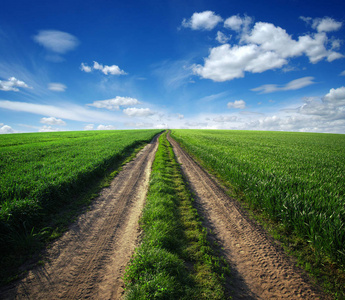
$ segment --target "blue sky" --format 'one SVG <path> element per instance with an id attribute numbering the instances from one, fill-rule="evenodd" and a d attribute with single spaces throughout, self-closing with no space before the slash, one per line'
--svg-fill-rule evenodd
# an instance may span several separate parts
<path id="1" fill-rule="evenodd" d="M 103 0 L 64 1 L 19 1 L 2 1 L 0 15 L 0 133 L 51 131 L 151 128 L 191 128 L 269 130 L 345 133 L 345 8 L 342 0 L 316 1 L 305 0 L 243 1 L 179 1 L 107 1 Z"/>

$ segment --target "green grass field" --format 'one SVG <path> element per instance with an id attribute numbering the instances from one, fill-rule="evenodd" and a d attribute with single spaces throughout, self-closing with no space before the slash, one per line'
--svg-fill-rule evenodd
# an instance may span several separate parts
<path id="1" fill-rule="evenodd" d="M 115 167 L 118 162 L 130 155 L 135 148 L 142 144 L 150 141 L 160 130 L 126 130 L 122 131 L 106 131 L 43 133 L 0 135 L 0 231 L 1 253 L 12 252 L 26 236 L 31 237 L 45 226 L 49 226 L 49 221 L 52 215 L 57 213 L 76 198 L 80 192 L 87 190 L 91 183 L 104 176 L 106 172 Z"/>
<path id="2" fill-rule="evenodd" d="M 333 261 L 344 266 L 345 262 L 345 201 L 344 197 L 345 187 L 345 135 L 304 133 L 203 130 L 172 130 L 172 137 L 181 144 L 207 168 L 220 176 L 235 192 L 237 196 L 243 196 L 252 207 L 261 211 L 275 221 L 282 224 L 288 232 L 293 232 L 312 245 L 318 255 L 327 256 Z"/>

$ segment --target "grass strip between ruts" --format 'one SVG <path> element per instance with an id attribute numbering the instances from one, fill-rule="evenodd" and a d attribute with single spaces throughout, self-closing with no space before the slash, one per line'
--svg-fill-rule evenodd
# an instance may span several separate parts
<path id="1" fill-rule="evenodd" d="M 196 210 L 193 206 L 193 198 L 184 181 L 179 164 L 177 163 L 172 149 L 164 133 L 159 140 L 159 145 L 153 165 L 146 203 L 140 223 L 143 230 L 143 236 L 141 244 L 136 250 L 126 270 L 124 277 L 126 287 L 125 294 L 125 299 L 225 299 L 225 275 L 229 275 L 229 266 L 215 253 L 207 239 L 207 230 L 203 228 Z"/>

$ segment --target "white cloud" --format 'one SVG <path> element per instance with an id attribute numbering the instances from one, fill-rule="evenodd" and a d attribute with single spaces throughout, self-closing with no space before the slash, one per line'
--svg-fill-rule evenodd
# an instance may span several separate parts
<path id="1" fill-rule="evenodd" d="M 81 63 L 81 65 L 80 69 L 85 72 L 88 73 L 92 71 L 92 68 L 91 67 L 86 65 L 85 63 Z"/>
<path id="2" fill-rule="evenodd" d="M 322 100 L 326 103 L 333 104 L 331 105 L 338 106 L 344 106 L 345 104 L 345 88 L 344 86 L 336 89 L 333 89 L 335 88 L 330 89 L 329 93 L 324 96 Z"/>
<path id="3" fill-rule="evenodd" d="M 306 55 L 310 62 L 314 64 L 324 59 L 330 62 L 345 56 L 340 53 L 333 50 L 340 44 L 339 40 L 333 42 L 329 40 L 326 34 L 326 25 L 323 25 L 324 29 L 308 35 L 299 36 L 297 40 L 293 39 L 284 29 L 273 24 L 264 22 L 257 22 L 250 30 L 249 26 L 252 22 L 251 18 L 247 17 L 232 16 L 223 23 L 225 27 L 239 32 L 239 45 L 233 45 L 225 44 L 210 49 L 209 56 L 205 58 L 203 66 L 199 64 L 193 66 L 194 73 L 204 78 L 220 82 L 244 77 L 245 72 L 258 73 L 283 67 L 287 65 L 290 58 Z M 330 23 L 325 21 L 320 22 L 320 24 Z"/>
<path id="4" fill-rule="evenodd" d="M 216 39 L 218 42 L 223 44 L 228 42 L 231 38 L 231 35 L 228 36 L 223 33 L 220 31 L 218 31 L 217 34 Z"/>
<path id="5" fill-rule="evenodd" d="M 52 105 L 36 104 L 24 102 L 12 101 L 4 100 L 0 100 L 0 108 L 16 111 L 20 111 L 40 115 L 46 116 L 48 115 L 52 117 L 85 122 L 90 122 L 108 121 L 112 122 L 114 119 L 114 115 L 103 112 L 93 111 L 85 108 L 81 106 L 71 104 L 67 104 L 64 106 L 56 106 Z"/>
<path id="6" fill-rule="evenodd" d="M 67 89 L 66 85 L 65 85 L 61 83 L 49 83 L 48 88 L 50 90 L 58 92 L 63 92 Z"/>
<path id="7" fill-rule="evenodd" d="M 182 120 L 183 118 L 184 120 L 184 115 L 182 114 L 176 114 L 178 115 L 178 119 Z"/>
<path id="8" fill-rule="evenodd" d="M 189 20 L 184 19 L 181 26 L 185 27 L 190 28 L 194 30 L 211 30 L 216 27 L 218 23 L 222 21 L 222 18 L 211 11 L 203 11 L 205 12 L 197 13 L 195 12 Z"/>
<path id="9" fill-rule="evenodd" d="M 230 110 L 232 108 L 239 109 L 244 109 L 245 107 L 245 103 L 246 105 L 245 101 L 241 100 L 236 100 L 233 102 L 228 102 L 227 106 Z"/>
<path id="10" fill-rule="evenodd" d="M 63 131 L 62 129 L 51 127 L 53 126 L 48 126 L 44 125 L 44 126 L 40 128 L 38 132 L 54 132 Z"/>
<path id="11" fill-rule="evenodd" d="M 299 56 L 306 54 L 309 58 L 310 62 L 316 63 L 326 57 L 330 61 L 342 57 L 342 54 L 334 52 L 325 48 L 328 41 L 326 34 L 324 32 L 308 35 L 301 36 L 295 41 L 285 30 L 270 23 L 261 22 L 257 22 L 250 33 L 242 36 L 242 40 L 248 43 L 253 43 L 258 45 L 265 51 L 273 51 L 283 58 L 287 58 Z"/>
<path id="12" fill-rule="evenodd" d="M 9 81 L 4 81 L 0 80 L 0 90 L 5 91 L 13 91 L 17 92 L 20 90 L 17 88 L 30 88 L 26 83 L 22 81 L 15 78 L 16 77 L 11 77 L 7 80 Z"/>
<path id="13" fill-rule="evenodd" d="M 1 122 L 0 126 L 3 126 L 1 127 L 0 128 L 0 134 L 6 134 L 15 133 L 15 130 L 12 129 L 11 126 L 7 125 L 3 125 Z"/>
<path id="14" fill-rule="evenodd" d="M 242 46 L 238 46 L 236 45 L 232 47 L 228 44 L 225 44 L 211 49 L 209 57 L 205 59 L 204 66 L 200 65 L 194 65 L 193 69 L 194 73 L 199 75 L 204 78 L 213 79 L 211 80 L 221 82 L 244 77 L 244 72 L 246 71 L 254 73 L 260 73 L 268 70 L 282 67 L 282 66 L 288 62 L 273 51 L 264 51 L 258 46 L 253 44 Z"/>
<path id="15" fill-rule="evenodd" d="M 304 99 L 304 104 L 295 110 L 298 114 L 304 115 L 311 116 L 320 123 L 320 127 L 324 123 L 329 125 L 334 123 L 334 126 L 339 126 L 340 123 L 343 122 L 344 128 L 343 134 L 345 131 L 345 87 L 341 87 L 336 89 L 332 88 L 325 96 L 320 99 L 314 98 L 308 98 Z"/>
<path id="16" fill-rule="evenodd" d="M 97 128 L 97 130 L 115 130 L 116 128 L 115 126 L 111 125 L 99 125 Z"/>
<path id="17" fill-rule="evenodd" d="M 156 113 L 152 112 L 149 108 L 126 108 L 128 109 L 124 109 L 123 112 L 130 117 L 146 117 L 154 115 Z"/>
<path id="18" fill-rule="evenodd" d="M 94 124 L 88 124 L 86 125 L 85 125 L 83 129 L 87 131 L 90 130 L 94 130 Z"/>
<path id="19" fill-rule="evenodd" d="M 246 16 L 243 18 L 237 15 L 234 15 L 225 20 L 224 25 L 224 27 L 238 32 L 242 31 L 246 32 L 253 21 L 251 17 Z"/>
<path id="20" fill-rule="evenodd" d="M 65 53 L 74 49 L 78 46 L 79 42 L 77 38 L 74 36 L 68 33 L 60 31 L 54 30 L 41 30 L 34 38 L 35 41 L 47 49 L 53 52 L 60 54 L 65 54 Z"/>
<path id="21" fill-rule="evenodd" d="M 341 76 L 345 76 L 345 70 L 341 72 L 340 75 Z"/>
<path id="22" fill-rule="evenodd" d="M 317 18 L 313 20 L 312 28 L 316 29 L 319 32 L 328 32 L 335 31 L 339 30 L 342 26 L 342 22 L 335 21 L 335 20 L 329 17 L 326 17 L 322 18 Z"/>
<path id="23" fill-rule="evenodd" d="M 304 77 L 294 80 L 293 80 L 288 83 L 284 85 L 280 86 L 276 84 L 266 84 L 250 90 L 252 91 L 256 91 L 260 92 L 260 94 L 276 92 L 277 91 L 297 90 L 315 83 L 316 82 L 313 82 L 314 77 Z"/>
<path id="24" fill-rule="evenodd" d="M 51 125 L 66 125 L 66 124 L 62 119 L 58 119 L 54 117 L 43 117 L 45 118 L 41 118 L 40 123 Z"/>
<path id="25" fill-rule="evenodd" d="M 81 65 L 80 69 L 83 71 L 88 73 L 92 71 L 93 70 L 98 70 L 102 72 L 103 74 L 108 75 L 108 74 L 115 75 L 127 75 L 127 73 L 123 70 L 120 69 L 119 66 L 115 65 L 108 66 L 108 65 L 103 66 L 103 65 L 95 61 L 93 67 L 91 67 L 85 64 L 86 63 L 81 63 Z"/>
<path id="26" fill-rule="evenodd" d="M 86 104 L 89 106 L 93 106 L 99 108 L 105 108 L 111 110 L 119 110 L 120 106 L 131 106 L 136 105 L 141 103 L 137 100 L 138 99 L 127 97 L 122 97 L 118 96 L 112 99 L 95 101 L 91 104 Z"/>

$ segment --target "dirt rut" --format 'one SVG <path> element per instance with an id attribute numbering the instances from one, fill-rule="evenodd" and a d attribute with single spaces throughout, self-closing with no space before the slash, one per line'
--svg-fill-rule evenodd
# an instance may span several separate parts
<path id="1" fill-rule="evenodd" d="M 0 299 L 120 299 L 123 291 L 123 283 L 121 279 L 126 265 L 134 251 L 139 234 L 138 221 L 144 205 L 152 164 L 158 145 L 157 137 L 142 150 L 133 161 L 129 162 L 112 182 L 110 187 L 103 190 L 101 194 L 94 202 L 89 211 L 80 216 L 75 224 L 58 240 L 52 246 L 45 257 L 46 263 L 42 266 L 30 271 L 26 277 L 0 294 Z"/>
<path id="2" fill-rule="evenodd" d="M 205 225 L 211 229 L 223 249 L 223 254 L 230 264 L 232 271 L 232 283 L 229 289 L 233 299 L 325 299 L 325 297 L 314 290 L 306 281 L 301 271 L 294 267 L 292 263 L 259 226 L 255 225 L 241 210 L 235 200 L 231 199 L 217 183 L 215 179 L 202 169 L 172 138 L 168 137 L 183 171 L 195 195 L 197 208 L 205 220 Z"/>

